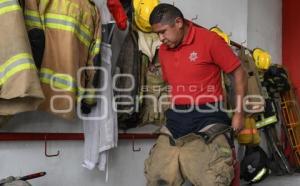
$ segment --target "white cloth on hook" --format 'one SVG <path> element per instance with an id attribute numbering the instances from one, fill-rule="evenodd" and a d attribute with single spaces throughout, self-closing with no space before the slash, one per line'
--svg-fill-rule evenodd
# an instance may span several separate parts
<path id="1" fill-rule="evenodd" d="M 98 117 L 98 119 L 92 120 L 84 120 L 83 125 L 85 138 L 84 147 L 84 159 L 83 166 L 91 170 L 98 166 L 98 169 L 102 171 L 108 171 L 107 166 L 108 154 L 108 150 L 112 148 L 117 147 L 118 135 L 117 118 L 117 114 L 114 110 L 113 92 L 112 89 L 111 61 L 110 61 L 112 53 L 111 49 L 111 45 L 103 43 L 101 45 L 101 54 L 102 62 L 101 67 L 105 70 L 106 78 L 103 78 L 103 72 L 100 79 L 101 83 L 101 88 L 105 87 L 104 91 L 101 91 L 99 96 L 102 97 L 97 99 L 97 105 L 88 116 L 91 117 Z"/>
<path id="2" fill-rule="evenodd" d="M 158 49 L 161 44 L 161 43 L 157 35 L 158 34 L 152 33 L 145 33 L 141 31 L 138 30 L 138 46 L 140 51 L 144 54 L 148 56 L 150 61 L 152 61 L 155 55 L 156 51 L 156 49 Z"/>
<path id="3" fill-rule="evenodd" d="M 102 119 L 88 120 L 84 120 L 83 125 L 85 138 L 84 145 L 84 160 L 82 166 L 90 170 L 91 170 L 97 167 L 101 171 L 106 171 L 106 183 L 108 180 L 108 168 L 109 150 L 117 146 L 118 138 L 118 131 L 117 114 L 114 109 L 115 104 L 113 100 L 112 79 L 112 75 L 111 71 L 112 65 L 111 63 L 112 53 L 111 45 L 103 42 L 104 41 L 110 41 L 110 38 L 102 38 L 101 51 L 101 67 L 104 69 L 105 73 L 102 72 L 100 76 L 100 88 L 106 87 L 101 91 L 97 100 L 97 105 L 91 112 L 88 116 L 91 117 L 99 117 Z M 101 17 L 101 25 L 109 24 L 113 23 L 111 15 L 106 5 L 106 0 L 95 0 L 96 5 L 100 9 Z M 112 34 L 105 34 L 105 37 L 112 37 Z"/>

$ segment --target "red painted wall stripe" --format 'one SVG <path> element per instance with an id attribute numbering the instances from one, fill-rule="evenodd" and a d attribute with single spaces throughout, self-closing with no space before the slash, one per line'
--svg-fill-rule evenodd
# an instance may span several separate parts
<path id="1" fill-rule="evenodd" d="M 282 25 L 283 34 L 282 38 L 283 38 L 282 44 L 283 64 L 288 70 L 293 85 L 296 89 L 296 93 L 298 97 L 299 100 L 300 96 L 300 21 L 299 23 L 300 17 L 300 12 L 299 14 L 300 6 L 300 1 L 298 0 L 282 0 L 283 8 L 283 14 L 282 12 L 283 20 L 283 27 Z"/>

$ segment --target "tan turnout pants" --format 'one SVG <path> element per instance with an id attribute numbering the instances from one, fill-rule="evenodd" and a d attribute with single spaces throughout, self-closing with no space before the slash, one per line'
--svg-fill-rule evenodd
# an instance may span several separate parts
<path id="1" fill-rule="evenodd" d="M 189 180 L 194 186 L 221 186 L 230 185 L 231 182 L 234 176 L 234 172 L 232 155 L 232 151 L 224 135 L 217 136 L 212 143 L 207 145 L 201 137 L 195 134 L 189 134 L 174 140 L 165 126 L 161 130 L 161 134 L 150 151 L 150 155 L 145 161 L 145 174 L 147 181 L 147 186 L 178 186 L 183 184 L 185 180 Z"/>

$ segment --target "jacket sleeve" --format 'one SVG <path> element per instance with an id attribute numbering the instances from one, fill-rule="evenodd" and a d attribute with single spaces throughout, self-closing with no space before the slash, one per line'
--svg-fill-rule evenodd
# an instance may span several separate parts
<path id="1" fill-rule="evenodd" d="M 100 49 L 101 47 L 101 28 L 100 15 L 99 11 L 95 6 L 96 14 L 94 24 L 95 25 L 93 41 L 91 43 L 89 50 L 89 56 L 87 62 L 87 70 L 84 71 L 85 81 L 85 85 L 83 93 L 84 97 L 81 102 L 81 108 L 82 112 L 86 114 L 90 113 L 92 107 L 96 106 L 96 98 L 97 88 L 99 88 L 99 83 L 100 79 L 99 75 L 99 68 L 101 65 Z"/>

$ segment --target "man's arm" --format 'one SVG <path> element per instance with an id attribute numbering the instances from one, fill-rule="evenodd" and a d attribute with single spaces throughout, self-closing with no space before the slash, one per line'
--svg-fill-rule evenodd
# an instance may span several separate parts
<path id="1" fill-rule="evenodd" d="M 235 95 L 236 110 L 233 116 L 232 121 L 232 127 L 238 132 L 243 128 L 244 124 L 243 101 L 244 96 L 246 95 L 247 89 L 247 78 L 246 73 L 241 65 L 240 61 L 237 57 L 233 52 L 232 50 L 224 40 L 224 39 L 219 36 L 215 33 L 212 43 L 210 51 L 214 61 L 225 73 L 229 73 L 233 75 L 234 79 Z"/>
<path id="2" fill-rule="evenodd" d="M 232 128 L 237 132 L 239 132 L 244 126 L 244 117 L 243 104 L 243 100 L 247 92 L 247 78 L 246 73 L 242 66 L 240 66 L 233 71 L 231 73 L 233 76 L 233 80 L 235 92 L 235 105 L 236 105 L 234 114 L 232 118 Z"/>

